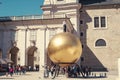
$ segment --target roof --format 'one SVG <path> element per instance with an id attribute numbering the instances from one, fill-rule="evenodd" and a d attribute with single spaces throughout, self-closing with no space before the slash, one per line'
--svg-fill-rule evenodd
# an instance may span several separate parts
<path id="1" fill-rule="evenodd" d="M 114 4 L 120 4 L 120 0 L 79 0 L 79 4 L 80 3 L 83 5 L 101 5 Z"/>

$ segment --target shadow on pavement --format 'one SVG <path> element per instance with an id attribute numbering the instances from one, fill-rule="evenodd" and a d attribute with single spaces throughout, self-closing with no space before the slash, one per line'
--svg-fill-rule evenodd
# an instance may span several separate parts
<path id="1" fill-rule="evenodd" d="M 5 77 L 7 78 L 0 78 L 0 80 L 2 79 L 6 80 L 7 79 L 12 79 L 13 80 L 15 78 L 11 78 Z"/>
<path id="2" fill-rule="evenodd" d="M 100 78 L 108 78 L 106 77 L 97 76 L 95 77 L 92 76 L 88 77 L 75 77 L 77 78 L 86 79 L 90 79 L 95 78 L 93 79 L 97 78 L 95 79 Z M 74 77 L 69 77 L 72 78 L 76 78 Z"/>

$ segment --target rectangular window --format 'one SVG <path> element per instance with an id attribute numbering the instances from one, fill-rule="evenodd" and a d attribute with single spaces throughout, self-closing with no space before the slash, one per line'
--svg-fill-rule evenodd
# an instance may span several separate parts
<path id="1" fill-rule="evenodd" d="M 94 17 L 94 26 L 95 28 L 99 27 L 99 17 Z"/>
<path id="2" fill-rule="evenodd" d="M 105 17 L 101 17 L 101 27 L 106 27 L 106 23 L 105 25 L 106 21 L 105 23 Z"/>
<path id="3" fill-rule="evenodd" d="M 63 32 L 66 32 L 67 31 L 67 27 L 65 23 L 63 26 Z"/>
<path id="4" fill-rule="evenodd" d="M 17 41 L 18 39 L 18 31 L 13 31 L 15 30 L 11 31 L 11 37 L 10 35 L 11 41 Z"/>
<path id="5" fill-rule="evenodd" d="M 56 0 L 59 1 L 65 1 L 63 0 Z"/>
<path id="6" fill-rule="evenodd" d="M 18 31 L 15 31 L 15 41 L 19 40 L 18 39 Z"/>
<path id="7" fill-rule="evenodd" d="M 80 24 L 83 24 L 83 20 L 80 20 Z"/>
<path id="8" fill-rule="evenodd" d="M 36 30 L 30 30 L 30 40 L 32 41 L 36 41 Z"/>
<path id="9" fill-rule="evenodd" d="M 54 30 L 50 30 L 49 33 L 49 39 L 51 39 L 56 33 L 57 32 L 53 29 Z"/>
<path id="10" fill-rule="evenodd" d="M 94 17 L 94 28 L 105 28 L 106 26 L 106 17 L 105 16 L 101 16 L 99 17 Z"/>
<path id="11" fill-rule="evenodd" d="M 37 59 L 38 58 L 34 57 L 34 61 L 37 61 Z"/>

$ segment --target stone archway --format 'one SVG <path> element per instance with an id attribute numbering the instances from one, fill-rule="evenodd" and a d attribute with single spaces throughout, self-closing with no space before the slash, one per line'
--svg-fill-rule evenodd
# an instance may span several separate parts
<path id="1" fill-rule="evenodd" d="M 17 65 L 17 54 L 19 50 L 19 48 L 15 46 L 14 46 L 10 49 L 9 53 L 10 55 L 10 59 L 13 61 L 14 65 Z"/>
<path id="2" fill-rule="evenodd" d="M 33 69 L 34 65 L 35 58 L 34 54 L 37 49 L 38 48 L 34 46 L 30 46 L 28 49 L 27 54 L 27 65 L 32 67 Z"/>

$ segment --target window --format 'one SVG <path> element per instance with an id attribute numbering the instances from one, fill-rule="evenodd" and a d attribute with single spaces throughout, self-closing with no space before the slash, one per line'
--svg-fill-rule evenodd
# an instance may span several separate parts
<path id="1" fill-rule="evenodd" d="M 56 33 L 57 32 L 53 29 L 54 30 L 50 30 L 49 33 L 49 39 L 51 39 Z"/>
<path id="2" fill-rule="evenodd" d="M 63 26 L 63 32 L 66 32 L 67 31 L 67 27 L 65 23 Z"/>
<path id="3" fill-rule="evenodd" d="M 82 48 L 84 48 L 84 45 L 82 45 Z"/>
<path id="4" fill-rule="evenodd" d="M 94 17 L 94 25 L 95 29 L 97 27 L 99 27 L 99 17 Z"/>
<path id="5" fill-rule="evenodd" d="M 106 19 L 103 15 L 102 17 L 94 17 L 94 28 L 102 28 L 106 27 Z"/>
<path id="6" fill-rule="evenodd" d="M 37 61 L 37 59 L 38 58 L 34 57 L 34 61 Z"/>
<path id="7" fill-rule="evenodd" d="M 84 61 L 84 57 L 79 58 L 81 59 L 81 63 L 82 62 Z"/>
<path id="8" fill-rule="evenodd" d="M 106 26 L 105 21 L 105 17 L 101 17 L 101 27 L 105 27 Z"/>
<path id="9" fill-rule="evenodd" d="M 83 36 L 83 32 L 82 33 L 81 31 L 80 36 Z"/>
<path id="10" fill-rule="evenodd" d="M 32 41 L 36 41 L 36 30 L 30 30 L 30 40 Z"/>
<path id="11" fill-rule="evenodd" d="M 65 1 L 63 0 L 56 0 L 59 1 Z"/>
<path id="12" fill-rule="evenodd" d="M 80 24 L 83 24 L 83 22 L 84 21 L 80 20 Z"/>
<path id="13" fill-rule="evenodd" d="M 18 39 L 18 31 L 15 31 L 15 41 L 19 40 Z"/>
<path id="14" fill-rule="evenodd" d="M 10 35 L 11 41 L 17 41 L 18 39 L 18 31 L 13 31 L 15 30 L 11 31 L 11 37 Z"/>
<path id="15" fill-rule="evenodd" d="M 97 47 L 102 46 L 106 46 L 106 44 L 105 40 L 101 39 L 98 39 L 95 43 L 96 48 Z"/>

